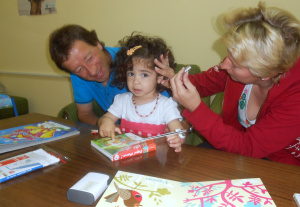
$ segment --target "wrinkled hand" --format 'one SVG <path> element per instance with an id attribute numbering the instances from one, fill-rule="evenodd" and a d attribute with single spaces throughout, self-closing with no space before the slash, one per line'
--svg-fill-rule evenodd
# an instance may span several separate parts
<path id="1" fill-rule="evenodd" d="M 166 136 L 168 144 L 170 147 L 175 148 L 175 152 L 180 152 L 182 148 L 181 147 L 181 138 L 177 135 L 179 134 L 173 134 L 175 135 L 170 135 Z"/>
<path id="2" fill-rule="evenodd" d="M 173 77 L 175 74 L 174 69 L 170 68 L 169 65 L 168 52 L 165 58 L 162 53 L 160 56 L 160 60 L 155 59 L 154 62 L 156 66 L 155 69 L 156 72 L 161 75 L 165 77 L 160 84 L 165 85 L 163 86 L 168 87 L 170 86 L 169 81 L 169 79 Z"/>
<path id="3" fill-rule="evenodd" d="M 201 98 L 196 88 L 190 81 L 188 77 L 188 73 L 183 72 L 186 69 L 182 68 L 172 79 L 171 77 L 170 81 L 172 88 L 173 98 L 191 112 L 195 110 L 199 105 L 201 102 Z"/>

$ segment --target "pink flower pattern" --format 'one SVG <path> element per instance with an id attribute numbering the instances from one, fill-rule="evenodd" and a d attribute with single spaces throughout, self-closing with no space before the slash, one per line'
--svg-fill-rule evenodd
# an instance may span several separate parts
<path id="1" fill-rule="evenodd" d="M 249 181 L 245 181 L 242 185 L 234 185 L 231 180 L 227 180 L 223 181 L 217 182 L 203 186 L 197 186 L 193 185 L 189 186 L 190 188 L 187 192 L 193 197 L 189 198 L 185 198 L 183 202 L 186 203 L 195 201 L 199 201 L 201 205 L 198 206 L 204 206 L 204 203 L 212 203 L 217 202 L 218 199 L 219 201 L 221 196 L 221 202 L 218 207 L 230 207 L 241 206 L 241 204 L 245 205 L 249 202 L 254 204 L 255 206 L 259 204 L 266 205 L 270 204 L 270 206 L 274 204 L 272 198 L 268 196 L 267 191 L 263 184 L 259 184 L 255 185 Z"/>

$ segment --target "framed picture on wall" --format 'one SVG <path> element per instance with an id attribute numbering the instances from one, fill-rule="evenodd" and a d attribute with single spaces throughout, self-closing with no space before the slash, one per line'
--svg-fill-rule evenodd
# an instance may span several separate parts
<path id="1" fill-rule="evenodd" d="M 25 15 L 37 15 L 52 14 L 57 13 L 56 6 L 56 0 L 18 0 L 18 8 L 19 14 L 20 16 Z"/>

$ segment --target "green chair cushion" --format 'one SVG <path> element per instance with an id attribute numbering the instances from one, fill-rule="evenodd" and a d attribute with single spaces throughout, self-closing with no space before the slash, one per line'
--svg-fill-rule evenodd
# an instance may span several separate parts
<path id="1" fill-rule="evenodd" d="M 57 117 L 60 118 L 76 121 L 79 121 L 78 117 L 78 113 L 77 108 L 75 102 L 72 102 L 64 107 L 60 110 Z M 102 109 L 97 103 L 96 101 L 93 101 L 94 113 L 99 117 L 100 117 L 105 113 Z"/>
<path id="2" fill-rule="evenodd" d="M 224 92 L 219 92 L 221 93 L 217 93 L 214 98 L 210 106 L 210 109 L 216 113 L 217 113 L 221 115 L 222 113 L 223 100 L 224 96 Z"/>
<path id="3" fill-rule="evenodd" d="M 29 111 L 28 106 L 28 100 L 26 98 L 17 96 L 9 96 L 14 98 L 16 106 L 18 113 L 18 115 L 21 115 L 28 114 Z M 12 107 L 9 108 L 6 108 L 0 109 L 0 119 L 8 118 L 16 116 L 15 115 Z"/>

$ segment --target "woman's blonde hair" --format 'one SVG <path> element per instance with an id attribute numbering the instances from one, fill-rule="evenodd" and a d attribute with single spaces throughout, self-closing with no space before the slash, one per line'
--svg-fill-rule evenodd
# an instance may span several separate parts
<path id="1" fill-rule="evenodd" d="M 278 8 L 272 7 L 266 8 L 264 3 L 260 2 L 259 3 L 257 8 L 242 9 L 238 9 L 224 15 L 224 24 L 228 31 L 223 36 L 222 40 L 235 60 L 242 66 L 248 68 L 253 75 L 261 78 L 272 77 L 274 82 L 279 81 L 280 75 L 289 70 L 296 62 L 299 57 L 300 51 L 300 23 L 293 15 L 288 12 Z"/>

